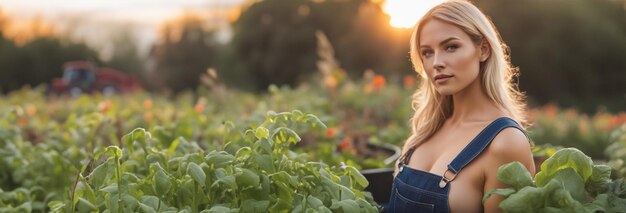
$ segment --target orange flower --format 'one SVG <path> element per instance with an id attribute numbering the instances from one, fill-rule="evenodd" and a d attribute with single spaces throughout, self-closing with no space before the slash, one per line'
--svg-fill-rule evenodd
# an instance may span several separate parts
<path id="1" fill-rule="evenodd" d="M 336 78 L 332 76 L 326 76 L 325 75 L 324 80 L 326 87 L 333 89 L 338 85 L 338 82 Z"/>
<path id="2" fill-rule="evenodd" d="M 415 84 L 415 78 L 411 75 L 405 75 L 403 80 L 405 89 L 413 88 L 413 87 Z"/>
<path id="3" fill-rule="evenodd" d="M 615 115 L 610 117 L 609 122 L 609 128 L 612 129 L 616 127 L 625 123 L 626 123 L 626 113 L 622 112 L 618 115 Z"/>
<path id="4" fill-rule="evenodd" d="M 203 97 L 201 97 L 198 101 L 194 107 L 194 111 L 197 113 L 201 113 L 205 111 L 204 110 L 206 99 Z"/>
<path id="5" fill-rule="evenodd" d="M 145 112 L 143 116 L 144 121 L 148 122 L 152 121 L 153 117 L 153 114 L 150 112 Z"/>
<path id="6" fill-rule="evenodd" d="M 544 111 L 545 115 L 549 118 L 555 118 L 558 112 L 558 111 L 557 107 L 553 104 L 549 104 L 545 106 L 544 107 Z"/>
<path id="7" fill-rule="evenodd" d="M 19 117 L 17 121 L 18 126 L 20 126 L 21 127 L 26 125 L 27 123 L 28 125 L 28 119 L 25 117 Z"/>
<path id="8" fill-rule="evenodd" d="M 330 138 L 334 136 L 334 129 L 332 128 L 328 128 L 326 132 L 326 136 Z"/>
<path id="9" fill-rule="evenodd" d="M 101 112 L 105 113 L 109 111 L 111 107 L 111 103 L 108 101 L 103 101 L 99 103 L 98 108 Z"/>
<path id="10" fill-rule="evenodd" d="M 385 85 L 386 82 L 384 76 L 380 75 L 375 75 L 373 82 L 374 90 L 378 90 L 382 89 Z"/>
<path id="11" fill-rule="evenodd" d="M 338 150 L 341 152 L 348 151 L 353 152 L 351 153 L 355 154 L 355 149 L 354 151 L 353 143 L 350 137 L 347 137 L 343 139 L 338 146 Z"/>
<path id="12" fill-rule="evenodd" d="M 204 105 L 202 104 L 196 104 L 194 107 L 194 111 L 198 113 L 202 113 L 204 110 Z"/>
<path id="13" fill-rule="evenodd" d="M 31 104 L 29 104 L 28 106 L 27 104 L 26 110 L 26 114 L 32 117 L 33 116 L 37 113 L 37 108 Z"/>
<path id="14" fill-rule="evenodd" d="M 145 110 L 147 110 L 151 109 L 153 105 L 153 101 L 152 103 L 151 99 L 146 99 L 145 101 L 144 99 L 143 106 Z"/>

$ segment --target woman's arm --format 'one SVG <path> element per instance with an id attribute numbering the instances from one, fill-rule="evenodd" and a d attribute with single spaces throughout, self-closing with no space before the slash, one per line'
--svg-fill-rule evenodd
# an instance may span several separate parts
<path id="1" fill-rule="evenodd" d="M 488 159 L 485 161 L 487 165 L 484 166 L 485 182 L 483 192 L 485 194 L 490 191 L 497 188 L 508 188 L 509 186 L 498 181 L 496 177 L 497 171 L 500 166 L 509 162 L 518 161 L 522 163 L 529 171 L 532 177 L 534 177 L 535 171 L 534 162 L 529 141 L 526 137 L 523 132 L 515 128 L 508 128 L 501 131 L 494 139 L 486 150 Z M 503 212 L 498 206 L 503 197 L 494 194 L 483 203 L 484 212 Z"/>

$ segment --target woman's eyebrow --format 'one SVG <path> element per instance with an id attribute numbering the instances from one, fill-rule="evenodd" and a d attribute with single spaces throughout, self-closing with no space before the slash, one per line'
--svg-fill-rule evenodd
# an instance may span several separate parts
<path id="1" fill-rule="evenodd" d="M 450 37 L 444 40 L 439 43 L 440 46 L 452 40 L 456 40 L 454 39 L 461 40 L 456 37 Z M 419 47 L 430 47 L 427 45 L 422 45 Z"/>

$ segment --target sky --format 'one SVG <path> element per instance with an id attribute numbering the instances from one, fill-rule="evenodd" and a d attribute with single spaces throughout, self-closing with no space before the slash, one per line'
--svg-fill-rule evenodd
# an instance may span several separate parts
<path id="1" fill-rule="evenodd" d="M 94 45 L 108 37 L 107 27 L 123 25 L 130 26 L 138 38 L 142 51 L 146 52 L 151 44 L 157 39 L 158 28 L 163 21 L 170 20 L 185 11 L 201 11 L 209 16 L 227 16 L 227 11 L 242 4 L 246 0 L 0 0 L 0 7 L 12 20 L 17 22 L 30 20 L 35 17 L 40 17 L 47 22 L 51 22 L 61 29 L 72 29 L 73 35 Z M 221 40 L 227 40 L 229 36 L 228 28 L 221 35 Z M 222 26 L 227 27 L 226 22 Z"/>
<path id="2" fill-rule="evenodd" d="M 129 20 L 137 21 L 143 23 L 156 23 L 162 20 L 175 15 L 184 10 L 215 9 L 228 8 L 235 7 L 241 4 L 245 0 L 0 0 L 0 6 L 4 8 L 7 13 L 16 17 L 29 17 L 36 14 L 40 14 L 46 17 L 51 17 L 78 14 L 88 14 L 99 18 Z"/>

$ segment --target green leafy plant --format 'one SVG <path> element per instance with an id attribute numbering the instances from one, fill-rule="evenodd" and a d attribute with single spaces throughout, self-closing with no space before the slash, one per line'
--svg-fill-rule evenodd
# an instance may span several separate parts
<path id="1" fill-rule="evenodd" d="M 611 135 L 613 143 L 605 150 L 605 154 L 610 158 L 608 164 L 612 167 L 614 176 L 623 178 L 626 177 L 626 124 L 615 130 Z"/>
<path id="2" fill-rule="evenodd" d="M 594 165 L 591 159 L 580 151 L 574 148 L 565 148 L 556 152 L 541 165 L 541 172 L 537 173 L 534 181 L 524 166 L 518 161 L 503 165 L 498 169 L 497 176 L 498 180 L 512 187 L 492 190 L 484 196 L 483 201 L 495 194 L 506 197 L 498 206 L 505 212 L 623 212 L 626 206 L 626 188 L 622 179 L 611 181 L 610 176 L 611 168 L 605 165 Z"/>
<path id="3" fill-rule="evenodd" d="M 144 129 L 137 129 L 125 136 L 123 140 L 123 148 L 112 146 L 101 149 L 94 155 L 94 159 L 107 157 L 85 177 L 79 174 L 79 179 L 73 195 L 69 200 L 50 202 L 49 207 L 52 212 L 136 212 L 286 212 L 378 212 L 377 207 L 369 193 L 362 191 L 369 183 L 353 166 L 330 166 L 321 162 L 310 162 L 300 154 L 291 151 L 290 147 L 299 142 L 302 138 L 292 129 L 302 129 L 306 127 L 324 129 L 325 125 L 314 115 L 297 111 L 279 113 L 269 112 L 264 122 L 241 133 L 236 137 L 225 136 L 227 143 L 221 148 L 206 153 L 192 142 L 180 138 L 166 146 Z"/>

